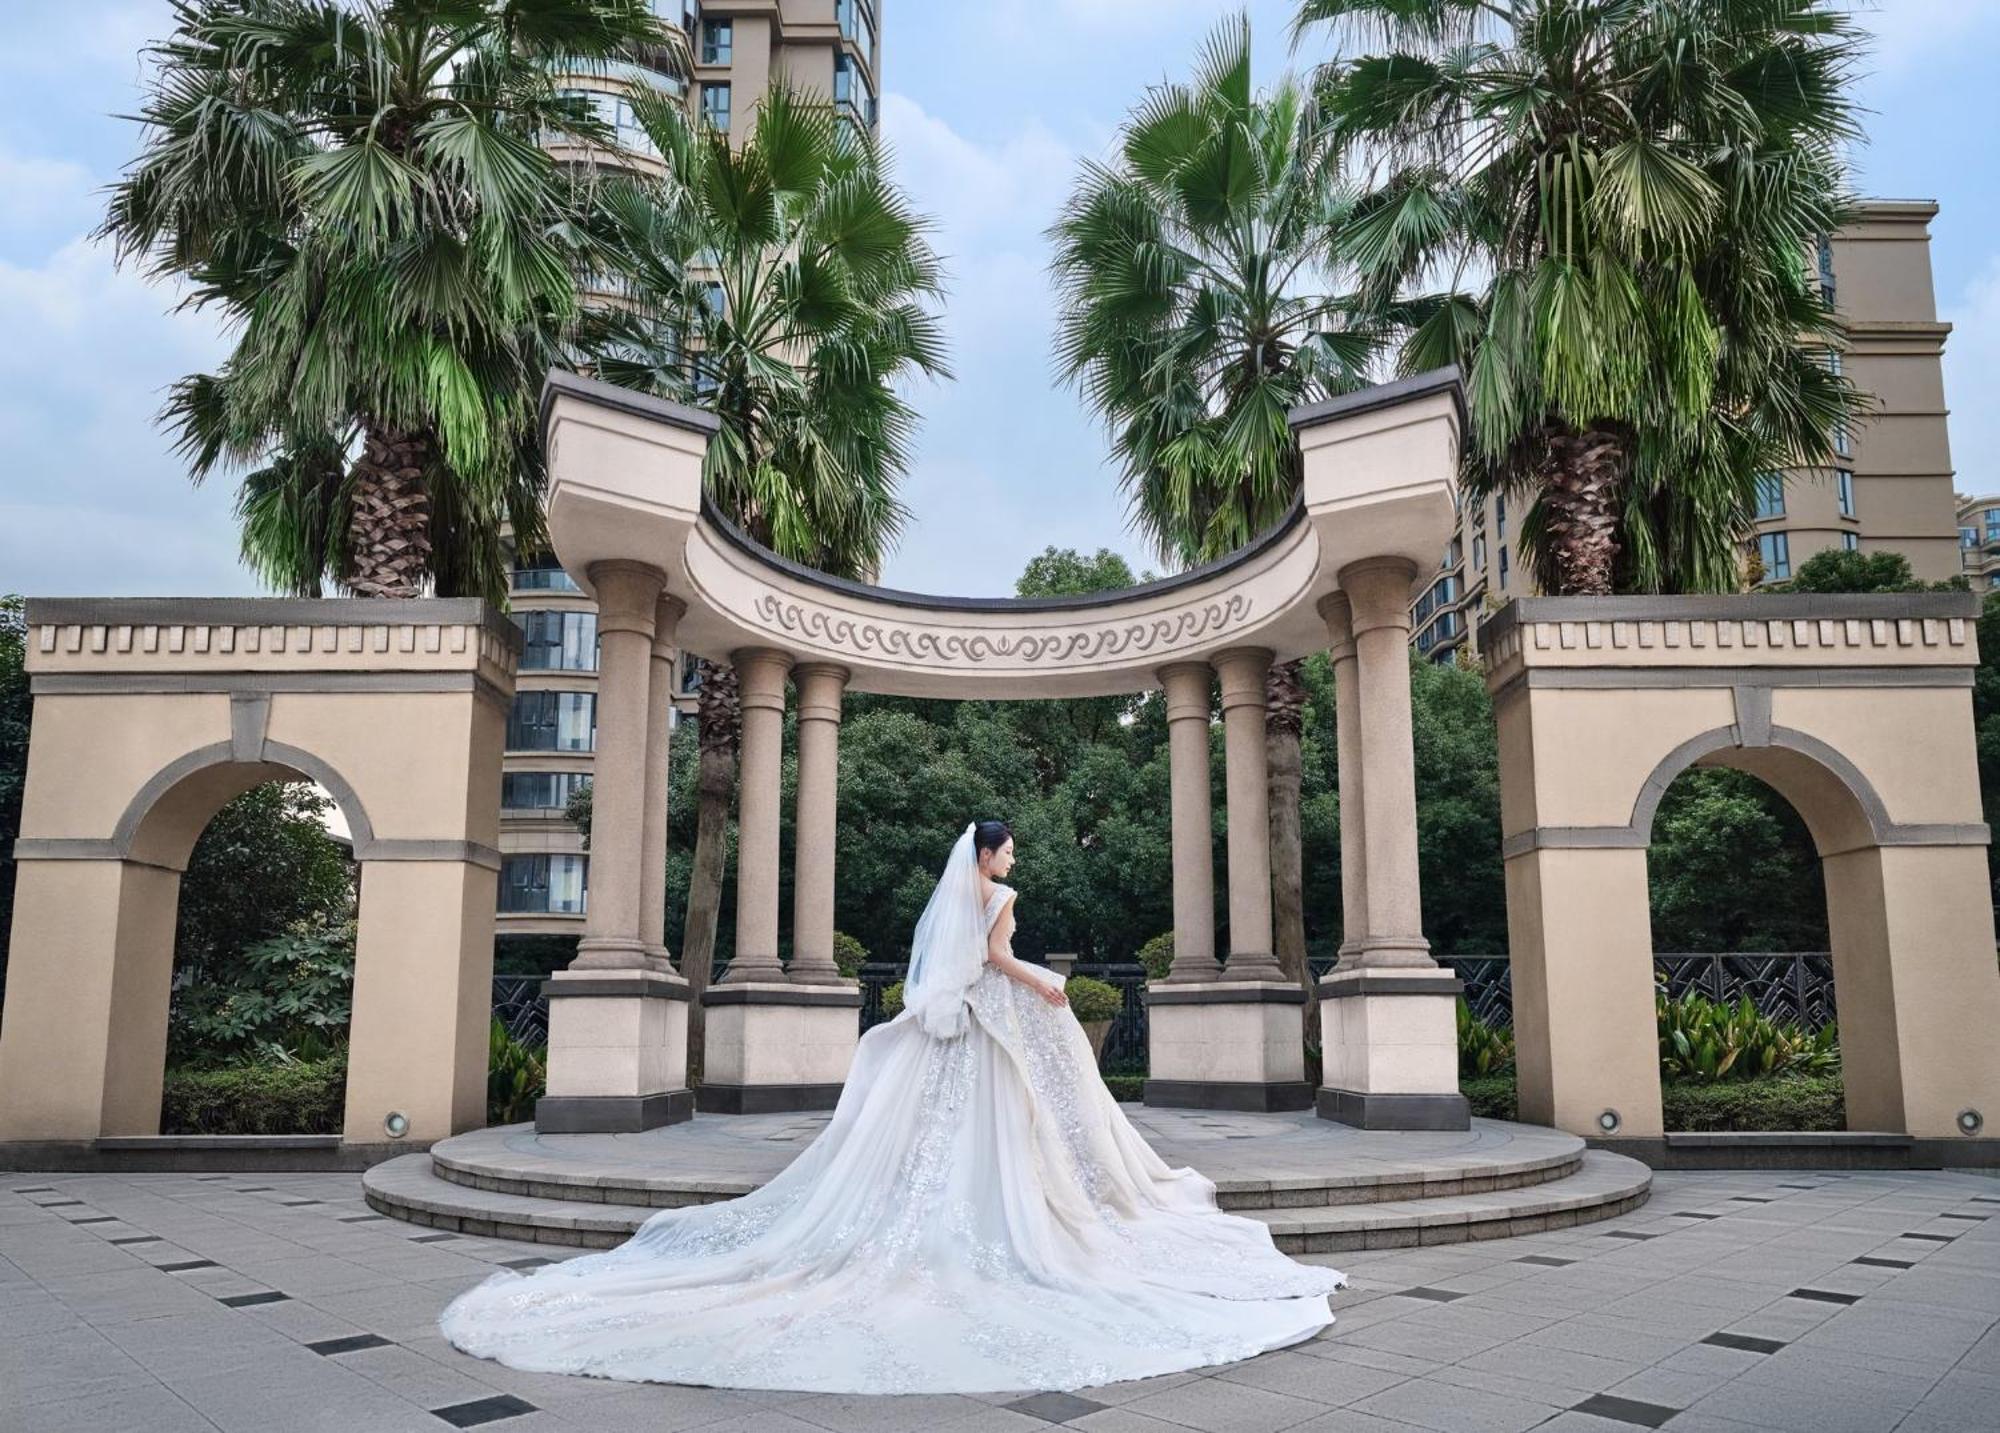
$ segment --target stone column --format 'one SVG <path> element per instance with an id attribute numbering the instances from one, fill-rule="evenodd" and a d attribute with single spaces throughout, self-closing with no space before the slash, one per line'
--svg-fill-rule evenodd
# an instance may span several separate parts
<path id="1" fill-rule="evenodd" d="M 1361 948 L 1368 928 L 1364 783 L 1366 775 L 1362 755 L 1358 656 L 1354 637 L 1351 602 L 1347 594 L 1338 591 L 1320 600 L 1319 611 L 1329 630 L 1329 648 L 1335 682 L 1340 846 L 1344 938 L 1339 952 L 1340 964 L 1347 965 Z"/>
<path id="2" fill-rule="evenodd" d="M 780 795 L 785 684 L 793 659 L 783 652 L 760 648 L 735 651 L 730 657 L 738 675 L 740 710 L 738 874 L 735 955 L 719 985 L 786 979 L 779 958 Z"/>
<path id="3" fill-rule="evenodd" d="M 647 935 L 642 928 L 642 874 L 655 616 L 666 577 L 658 568 L 634 561 L 616 560 L 593 564 L 588 573 L 598 599 L 599 667 L 589 895 L 584 934 L 571 970 L 650 969 Z"/>
<path id="4" fill-rule="evenodd" d="M 1232 981 L 1261 981 L 1285 979 L 1273 951 L 1265 685 L 1272 653 L 1261 648 L 1240 648 L 1218 653 L 1213 662 L 1220 676 L 1225 736 L 1230 950 L 1222 978 Z"/>
<path id="5" fill-rule="evenodd" d="M 1359 685 L 1360 753 L 1366 770 L 1362 789 L 1366 932 L 1347 934 L 1366 943 L 1348 957 L 1355 966 L 1435 968 L 1422 932 L 1414 778 L 1414 761 L 1409 663 L 1409 606 L 1416 569 L 1407 559 L 1385 558 L 1357 562 L 1341 570 L 1338 581 L 1350 598 Z"/>
<path id="6" fill-rule="evenodd" d="M 651 655 L 645 765 L 645 798 L 641 846 L 641 936 L 652 968 L 671 973 L 673 966 L 665 935 L 667 830 L 670 781 L 669 758 L 675 677 L 677 665 L 676 629 L 686 607 L 677 599 L 663 594 L 657 601 Z"/>
<path id="7" fill-rule="evenodd" d="M 1174 953 L 1168 983 L 1211 982 L 1221 979 L 1221 968 L 1215 954 L 1210 747 L 1210 694 L 1213 671 L 1205 662 L 1171 664 L 1156 673 L 1165 691 L 1170 753 Z"/>
<path id="8" fill-rule="evenodd" d="M 790 979 L 801 984 L 853 985 L 858 982 L 841 977 L 833 959 L 834 912 L 837 835 L 836 829 L 839 727 L 843 692 L 850 673 L 834 664 L 812 663 L 795 667 L 793 674 L 797 695 L 797 790 L 796 794 L 793 946 Z"/>
<path id="9" fill-rule="evenodd" d="M 1458 1088 L 1455 1002 L 1462 984 L 1432 960 L 1422 934 L 1409 670 L 1409 602 L 1417 568 L 1409 559 L 1385 556 L 1347 564 L 1337 576 L 1348 603 L 1321 603 L 1336 648 L 1344 865 L 1358 846 L 1362 858 L 1358 884 L 1343 882 L 1348 928 L 1340 965 L 1320 982 L 1323 1078 L 1315 1103 L 1319 1116 L 1370 1129 L 1462 1130 L 1469 1127 L 1469 1108 Z M 1359 776 L 1360 840 L 1348 826 L 1351 776 Z M 1341 660 L 1342 619 L 1351 631 L 1353 656 Z"/>

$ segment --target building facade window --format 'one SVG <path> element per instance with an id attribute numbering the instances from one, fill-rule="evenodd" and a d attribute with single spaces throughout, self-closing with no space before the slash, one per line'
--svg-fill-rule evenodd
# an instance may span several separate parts
<path id="1" fill-rule="evenodd" d="M 580 587 L 553 556 L 545 555 L 517 561 L 512 572 L 512 587 L 518 591 L 539 591 L 580 592 Z"/>
<path id="2" fill-rule="evenodd" d="M 1764 569 L 1765 581 L 1788 580 L 1791 575 L 1788 534 L 1783 532 L 1761 534 L 1758 539 L 1760 556 Z"/>
<path id="3" fill-rule="evenodd" d="M 1759 521 L 1785 516 L 1784 493 L 1784 479 L 1782 473 L 1770 472 L 1759 475 L 1756 480 L 1755 497 L 1755 516 Z"/>
<path id="4" fill-rule="evenodd" d="M 1837 301 L 1837 283 L 1834 267 L 1831 235 L 1822 234 L 1817 238 L 1816 251 L 1817 279 L 1823 301 L 1828 309 L 1835 308 Z"/>
<path id="5" fill-rule="evenodd" d="M 1507 588 L 1509 576 L 1509 550 L 1504 544 L 1498 547 L 1498 562 L 1499 584 L 1502 589 Z"/>
<path id="6" fill-rule="evenodd" d="M 588 785 L 591 779 L 587 772 L 511 772 L 503 775 L 502 805 L 505 810 L 563 811 L 577 791 Z"/>
<path id="7" fill-rule="evenodd" d="M 1497 541 L 1504 543 L 1506 535 L 1506 523 L 1507 519 L 1506 500 L 1504 493 L 1496 495 L 1495 502 L 1495 532 Z"/>
<path id="8" fill-rule="evenodd" d="M 1852 532 L 1841 532 L 1842 549 L 1850 552 L 1859 551 L 1859 539 L 1857 534 Z"/>
<path id="9" fill-rule="evenodd" d="M 1988 545 L 2000 544 L 2000 508 L 1988 508 L 1983 511 L 1984 543 Z"/>
<path id="10" fill-rule="evenodd" d="M 1839 512 L 1842 517 L 1853 519 L 1856 515 L 1853 478 L 1853 472 L 1847 469 L 1836 469 L 1836 478 Z"/>
<path id="11" fill-rule="evenodd" d="M 1445 575 L 1434 582 L 1415 604 L 1412 619 L 1414 624 L 1420 626 L 1436 611 L 1457 601 L 1462 591 L 1462 585 L 1457 575 Z"/>
<path id="12" fill-rule="evenodd" d="M 845 106 L 861 124 L 872 127 L 876 119 L 876 104 L 864 70 L 852 56 L 843 51 L 834 56 L 834 99 L 837 105 Z"/>
<path id="13" fill-rule="evenodd" d="M 511 751 L 568 752 L 593 752 L 595 739 L 595 694 L 584 692 L 526 691 L 517 693 L 509 712 L 505 747 Z"/>
<path id="14" fill-rule="evenodd" d="M 524 646 L 521 670 L 595 671 L 597 667 L 597 615 L 593 612 L 532 611 L 519 614 L 518 620 L 524 631 Z"/>
<path id="15" fill-rule="evenodd" d="M 499 911 L 513 914 L 584 914 L 587 896 L 587 857 L 569 854 L 530 854 L 504 856 L 501 870 Z"/>
<path id="16" fill-rule="evenodd" d="M 726 65 L 731 63 L 733 48 L 733 22 L 727 19 L 704 21 L 701 27 L 701 63 L 708 65 Z"/>
<path id="17" fill-rule="evenodd" d="M 1473 554 L 1472 567 L 1483 576 L 1487 567 L 1487 545 L 1485 536 L 1481 534 L 1475 536 L 1473 544 Z"/>
<path id="18" fill-rule="evenodd" d="M 1433 622 L 1421 630 L 1417 639 L 1417 646 L 1420 654 L 1429 654 L 1441 643 L 1446 642 L 1462 634 L 1464 627 L 1461 614 L 1455 610 L 1444 612 Z"/>
<path id="19" fill-rule="evenodd" d="M 731 126 L 731 86 L 727 83 L 712 83 L 701 86 L 701 106 L 703 119 L 709 128 L 727 134 Z"/>
<path id="20" fill-rule="evenodd" d="M 1978 528 L 1971 526 L 1960 526 L 1959 531 L 1961 545 L 1962 549 L 1973 549 L 1979 545 L 1979 537 Z"/>
<path id="21" fill-rule="evenodd" d="M 873 18 L 866 0 L 836 0 L 836 15 L 841 35 L 855 44 L 867 62 L 872 65 L 875 58 L 875 46 Z"/>

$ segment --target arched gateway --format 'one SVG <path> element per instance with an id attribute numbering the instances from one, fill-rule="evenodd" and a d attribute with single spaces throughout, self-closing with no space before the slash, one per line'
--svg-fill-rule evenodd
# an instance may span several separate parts
<path id="1" fill-rule="evenodd" d="M 1468 1115 L 1456 1081 L 1452 977 L 1433 962 L 1420 930 L 1407 642 L 1412 582 L 1430 571 L 1450 537 L 1462 405 L 1451 371 L 1382 386 L 1295 413 L 1304 464 L 1303 498 L 1288 519 L 1240 553 L 1185 574 L 1118 594 L 1046 600 L 932 598 L 838 581 L 782 561 L 740 535 L 702 502 L 701 472 L 712 416 L 571 375 L 552 376 L 542 406 L 550 478 L 549 525 L 557 557 L 598 599 L 601 642 L 591 901 L 578 959 L 550 981 L 550 1086 L 536 1119 L 543 1131 L 638 1130 L 687 1116 L 695 1100 L 682 1084 L 687 987 L 665 958 L 660 895 L 671 661 L 679 646 L 735 665 L 743 705 L 736 958 L 707 995 L 703 1108 L 736 1111 L 823 1108 L 834 1103 L 856 1039 L 858 992 L 832 960 L 837 735 L 845 690 L 963 699 L 1081 696 L 1165 688 L 1171 739 L 1176 956 L 1170 978 L 1150 991 L 1150 1102 L 1227 1109 L 1299 1109 L 1315 1102 L 1302 1067 L 1302 991 L 1279 975 L 1272 942 L 1264 733 L 1264 675 L 1271 662 L 1333 648 L 1339 685 L 1346 927 L 1351 939 L 1340 970 L 1325 981 L 1326 1086 L 1317 1097 L 1322 1114 L 1375 1127 L 1463 1128 Z M 797 846 L 814 857 L 796 873 L 792 964 L 778 963 L 780 748 L 787 676 L 799 702 Z M 1209 691 L 1219 675 L 1224 711 L 1231 949 L 1219 964 L 1211 912 Z"/>

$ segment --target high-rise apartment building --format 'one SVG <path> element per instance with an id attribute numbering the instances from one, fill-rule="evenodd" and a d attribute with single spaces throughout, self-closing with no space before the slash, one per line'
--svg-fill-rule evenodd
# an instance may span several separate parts
<path id="1" fill-rule="evenodd" d="M 553 560 L 526 555 L 514 565 L 509 601 L 526 643 L 503 755 L 502 867 L 497 927 L 500 935 L 578 935 L 587 899 L 587 859 L 580 834 L 563 813 L 570 799 L 590 779 L 595 741 L 598 643 L 596 606 Z M 829 97 L 850 121 L 873 132 L 878 123 L 880 0 L 654 0 L 654 9 L 684 28 L 693 60 L 692 79 L 642 59 L 607 71 L 563 76 L 563 86 L 588 98 L 618 138 L 615 151 L 552 145 L 564 161 L 643 170 L 659 164 L 633 113 L 629 96 L 640 86 L 685 100 L 696 114 L 742 143 L 763 95 L 777 82 Z"/>
<path id="2" fill-rule="evenodd" d="M 1873 405 L 1837 442 L 1835 461 L 1829 467 L 1771 473 L 1759 484 L 1755 540 L 1764 582 L 1784 580 L 1812 553 L 1831 547 L 1902 552 L 1920 578 L 1937 581 L 1960 571 L 1960 528 L 1947 433 L 1941 357 L 1950 326 L 1937 318 L 1929 249 L 1929 224 L 1939 211 L 1933 202 L 1867 200 L 1854 221 L 1821 244 L 1810 260 L 1845 329 L 1845 348 L 1828 354 Z M 1412 641 L 1422 655 L 1449 661 L 1460 647 L 1474 644 L 1481 614 L 1536 590 L 1517 549 L 1520 499 L 1466 503 L 1439 571 L 1412 606 Z"/>
<path id="3" fill-rule="evenodd" d="M 1962 570 L 1975 592 L 1984 593 L 1994 590 L 2000 582 L 2000 495 L 1959 497 L 1957 510 L 1959 545 Z"/>

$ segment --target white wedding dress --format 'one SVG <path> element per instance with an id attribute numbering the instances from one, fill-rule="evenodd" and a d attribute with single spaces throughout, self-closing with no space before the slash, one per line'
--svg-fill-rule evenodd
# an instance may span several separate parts
<path id="1" fill-rule="evenodd" d="M 965 964 L 945 985 L 952 1004 L 940 1021 L 918 1018 L 945 1005 L 913 995 L 902 1014 L 864 1034 L 830 1123 L 788 1168 L 737 1200 L 658 1211 L 622 1246 L 520 1274 L 503 1270 L 455 1300 L 440 1317 L 441 1332 L 458 1349 L 523 1370 L 739 1388 L 882 1394 L 1072 1390 L 1237 1360 L 1308 1338 L 1332 1322 L 1328 1294 L 1346 1282 L 1338 1271 L 1294 1262 L 1276 1248 L 1264 1224 L 1217 1210 L 1213 1182 L 1191 1168 L 1170 1168 L 1136 1132 L 1099 1077 L 1087 1037 L 1071 1012 L 1007 977 L 981 953 L 967 984 Z M 988 930 L 1013 893 L 1001 886 L 978 916 Z M 960 1031 L 939 1039 L 926 1024 Z"/>

